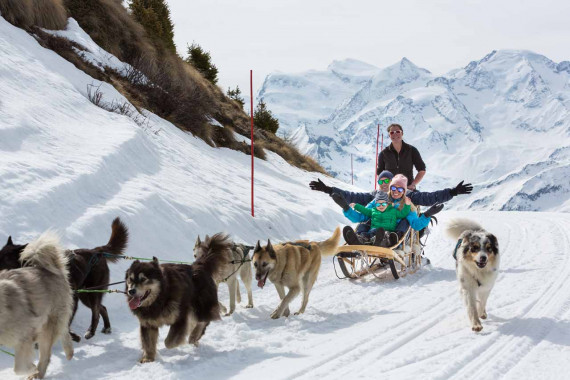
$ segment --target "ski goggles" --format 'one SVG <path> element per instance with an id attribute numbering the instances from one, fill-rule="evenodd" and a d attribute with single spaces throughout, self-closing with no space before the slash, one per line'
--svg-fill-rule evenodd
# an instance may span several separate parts
<path id="1" fill-rule="evenodd" d="M 399 191 L 397 192 L 402 193 L 406 190 L 405 189 L 401 187 L 392 186 L 389 188 L 393 191 Z"/>
<path id="2" fill-rule="evenodd" d="M 400 134 L 403 132 L 399 130 L 393 130 L 395 131 L 390 131 L 390 135 Z"/>
<path id="3" fill-rule="evenodd" d="M 391 180 L 387 178 L 385 179 L 378 179 L 378 184 L 388 184 Z"/>
<path id="4" fill-rule="evenodd" d="M 376 202 L 375 207 L 379 207 L 381 206 L 383 207 L 388 205 L 388 203 L 387 202 L 383 202 L 381 203 L 377 203 Z"/>

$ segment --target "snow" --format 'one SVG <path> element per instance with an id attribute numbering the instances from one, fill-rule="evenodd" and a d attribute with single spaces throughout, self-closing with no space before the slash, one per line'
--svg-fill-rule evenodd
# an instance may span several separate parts
<path id="1" fill-rule="evenodd" d="M 137 362 L 141 354 L 137 322 L 122 295 L 108 294 L 104 299 L 114 331 L 109 336 L 98 332 L 93 339 L 75 344 L 75 357 L 68 363 L 57 343 L 46 377 L 53 379 L 258 379 L 324 378 L 481 379 L 559 378 L 570 369 L 570 218 L 565 213 L 477 211 L 443 211 L 439 217 L 440 223 L 429 237 L 426 253 L 433 265 L 399 280 L 367 278 L 355 281 L 337 280 L 330 256 L 324 259 L 305 314 L 274 320 L 268 317 L 279 301 L 272 285 L 253 289 L 254 309 L 237 308 L 234 314 L 210 325 L 198 348 L 189 345 L 167 351 L 163 342 L 167 329 L 162 329 L 157 362 L 142 365 Z M 255 159 L 255 219 L 250 216 L 250 156 L 223 148 L 215 149 L 149 112 L 149 123 L 142 127 L 129 118 L 97 108 L 86 98 L 86 86 L 99 83 L 50 51 L 42 48 L 30 35 L 0 19 L 0 238 L 11 235 L 16 243 L 27 242 L 48 228 L 56 228 L 68 248 L 99 246 L 108 240 L 112 218 L 120 216 L 131 230 L 127 255 L 174 260 L 192 260 L 192 247 L 197 236 L 226 230 L 236 241 L 254 244 L 257 240 L 324 239 L 346 222 L 337 206 L 326 195 L 309 190 L 308 182 L 320 177 L 325 183 L 354 191 L 359 190 L 335 179 L 293 168 L 276 155 L 268 152 L 268 161 Z M 483 333 L 472 333 L 460 299 L 451 254 L 455 243 L 443 237 L 443 224 L 454 216 L 470 217 L 498 236 L 502 256 L 500 276 L 488 302 L 489 319 L 483 322 Z M 566 174 L 560 161 L 569 159 L 568 149 L 560 148 L 531 167 L 519 163 L 520 175 L 502 176 L 501 191 L 540 198 L 541 183 L 548 184 Z M 477 196 L 458 198 L 458 207 L 464 207 L 495 191 L 491 182 L 480 186 Z M 79 334 L 87 329 L 91 314 L 81 304 L 72 327 Z M 15 379 L 12 357 L 0 354 L 0 378 Z M 129 261 L 111 265 L 111 281 L 122 281 Z M 100 85 L 106 100 L 126 101 L 111 85 Z M 221 302 L 228 304 L 227 287 L 220 286 Z M 301 305 L 299 297 L 292 304 L 293 311 Z M 568 183 L 558 182 L 564 192 Z"/>

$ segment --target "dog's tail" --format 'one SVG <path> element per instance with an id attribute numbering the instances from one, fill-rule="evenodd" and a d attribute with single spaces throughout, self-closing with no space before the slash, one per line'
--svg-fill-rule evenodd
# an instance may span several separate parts
<path id="1" fill-rule="evenodd" d="M 212 276 L 221 269 L 224 264 L 228 264 L 228 257 L 232 257 L 231 254 L 232 245 L 233 243 L 228 235 L 223 233 L 217 233 L 211 237 L 207 237 L 205 241 L 201 244 L 201 248 L 205 254 L 201 255 L 193 264 L 195 270 L 204 272 Z"/>
<path id="2" fill-rule="evenodd" d="M 42 268 L 47 270 L 50 272 L 67 278 L 68 274 L 67 263 L 68 259 L 62 247 L 61 247 L 58 235 L 51 231 L 46 231 L 36 240 L 29 243 L 20 256 L 20 260 L 23 266 L 32 266 Z"/>
<path id="3" fill-rule="evenodd" d="M 107 244 L 103 246 L 95 248 L 96 251 L 104 253 L 109 253 L 113 255 L 122 255 L 127 246 L 129 234 L 128 229 L 124 223 L 117 216 L 113 221 L 111 226 L 112 230 L 110 238 Z M 118 261 L 120 257 L 116 257 L 105 255 L 107 261 L 114 263 Z"/>
<path id="4" fill-rule="evenodd" d="M 462 218 L 455 218 L 450 221 L 447 225 L 446 229 L 446 233 L 450 238 L 454 239 L 458 239 L 463 232 L 467 230 L 482 230 L 483 228 L 481 225 L 474 221 L 468 219 Z"/>
<path id="5" fill-rule="evenodd" d="M 332 236 L 328 239 L 324 241 L 318 243 L 321 253 L 321 255 L 325 256 L 329 256 L 334 255 L 339 244 L 341 234 L 340 229 L 341 228 L 337 226 Z"/>
<path id="6" fill-rule="evenodd" d="M 192 265 L 192 278 L 197 290 L 194 294 L 195 299 L 194 303 L 196 306 L 194 311 L 198 320 L 202 322 L 208 322 L 220 319 L 220 310 L 217 295 L 217 287 L 214 281 L 213 277 L 225 264 L 229 264 L 228 259 L 231 255 L 231 251 L 233 243 L 227 234 L 219 233 L 207 238 L 201 245 L 201 249 L 206 253 L 197 258 Z"/>

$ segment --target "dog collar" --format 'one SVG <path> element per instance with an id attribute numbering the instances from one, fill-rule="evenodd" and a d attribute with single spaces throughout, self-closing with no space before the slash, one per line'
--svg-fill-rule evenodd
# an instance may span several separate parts
<path id="1" fill-rule="evenodd" d="M 456 260 L 457 260 L 457 256 L 456 258 L 458 248 L 461 246 L 462 242 L 463 239 L 459 239 L 455 247 L 453 254 L 453 258 Z"/>

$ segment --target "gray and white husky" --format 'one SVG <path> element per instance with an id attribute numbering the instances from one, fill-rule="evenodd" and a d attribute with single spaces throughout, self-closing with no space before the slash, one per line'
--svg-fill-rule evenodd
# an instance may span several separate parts
<path id="1" fill-rule="evenodd" d="M 463 299 L 465 303 L 473 331 L 482 331 L 481 319 L 487 319 L 486 305 L 489 295 L 495 283 L 498 273 L 500 261 L 498 241 L 494 235 L 488 232 L 480 225 L 473 221 L 459 218 L 451 221 L 448 225 L 446 231 L 451 238 L 458 239 L 455 252 L 456 260 L 456 271 Z"/>
<path id="2" fill-rule="evenodd" d="M 0 345 L 15 348 L 15 358 L 14 371 L 19 375 L 30 375 L 29 378 L 43 378 L 50 361 L 52 346 L 57 340 L 61 340 L 67 359 L 73 358 L 73 348 L 71 338 L 67 330 L 72 313 L 73 300 L 72 291 L 68 281 L 67 258 L 59 243 L 58 237 L 53 233 L 48 231 L 26 246 L 19 257 L 24 267 L 0 272 Z M 34 354 L 34 346 L 37 341 L 39 348 L 39 362 L 37 367 L 33 364 Z"/>
<path id="3" fill-rule="evenodd" d="M 196 259 L 206 254 L 223 255 L 225 263 L 221 268 L 214 276 L 214 280 L 217 286 L 222 282 L 226 282 L 228 286 L 230 299 L 230 308 L 229 312 L 220 302 L 220 307 L 222 311 L 226 316 L 231 315 L 235 310 L 236 302 L 241 303 L 241 297 L 237 275 L 239 275 L 246 288 L 248 296 L 248 303 L 245 308 L 253 308 L 252 289 L 251 285 L 252 279 L 251 263 L 248 253 L 253 247 L 249 247 L 242 244 L 237 244 L 232 242 L 227 234 L 219 233 L 209 237 L 207 234 L 203 243 L 198 235 L 194 248 L 194 256 Z"/>

